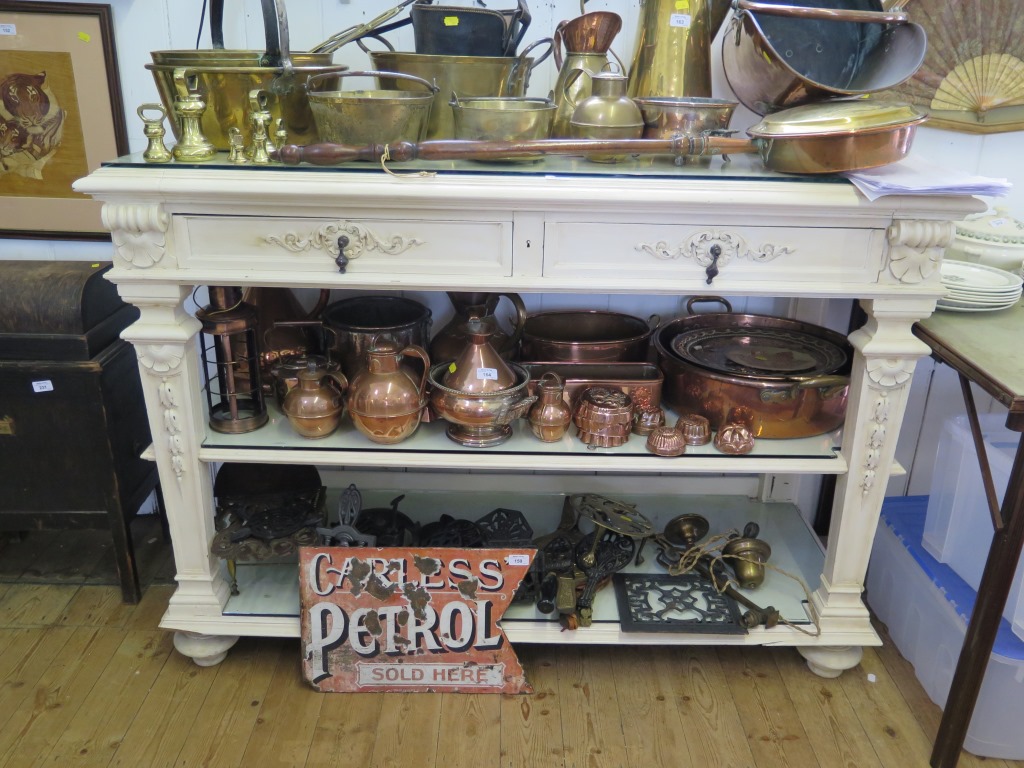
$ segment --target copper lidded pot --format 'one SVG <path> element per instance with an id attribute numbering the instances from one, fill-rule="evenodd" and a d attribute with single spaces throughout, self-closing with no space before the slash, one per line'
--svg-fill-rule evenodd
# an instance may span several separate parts
<path id="1" fill-rule="evenodd" d="M 306 369 L 297 374 L 298 386 L 288 392 L 283 401 L 281 407 L 294 430 L 303 437 L 314 439 L 326 437 L 333 433 L 339 425 L 344 411 L 344 392 L 348 385 L 347 379 L 340 372 L 330 372 L 313 361 L 309 361 Z"/>

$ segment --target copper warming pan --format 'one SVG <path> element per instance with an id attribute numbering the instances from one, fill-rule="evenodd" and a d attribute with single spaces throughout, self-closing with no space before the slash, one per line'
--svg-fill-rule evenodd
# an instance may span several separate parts
<path id="1" fill-rule="evenodd" d="M 663 401 L 681 413 L 696 413 L 706 417 L 716 430 L 736 407 L 753 416 L 752 429 L 757 438 L 801 438 L 827 433 L 840 427 L 844 421 L 853 351 L 844 335 L 804 322 L 763 315 L 733 313 L 727 301 L 714 297 L 693 297 L 687 304 L 689 316 L 664 323 L 653 336 L 658 359 L 665 376 Z M 693 304 L 710 301 L 722 303 L 728 311 L 692 314 Z"/>

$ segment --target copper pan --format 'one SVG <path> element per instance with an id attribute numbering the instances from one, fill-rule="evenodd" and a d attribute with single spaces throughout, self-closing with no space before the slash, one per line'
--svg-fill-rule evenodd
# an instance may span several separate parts
<path id="1" fill-rule="evenodd" d="M 523 327 L 521 357 L 522 361 L 564 362 L 641 362 L 647 359 L 650 337 L 658 320 L 652 317 L 651 324 L 640 318 L 617 312 L 590 310 L 566 310 L 541 312 L 529 315 Z"/>
<path id="2" fill-rule="evenodd" d="M 753 416 L 751 427 L 756 438 L 802 438 L 831 432 L 843 424 L 846 410 L 852 349 L 841 334 L 808 323 L 765 315 L 733 313 L 727 301 L 713 297 L 695 297 L 687 304 L 690 315 L 664 323 L 654 334 L 654 343 L 660 365 L 665 375 L 663 401 L 681 413 L 694 413 L 707 417 L 713 429 L 718 429 L 734 408 L 746 408 Z M 782 370 L 758 376 L 745 373 L 730 374 L 699 365 L 675 352 L 673 345 L 678 336 L 695 329 L 707 329 L 712 336 L 715 331 L 740 334 L 747 330 L 755 340 L 764 330 L 801 337 L 841 349 L 843 362 L 833 369 L 788 374 Z M 694 303 L 710 300 L 721 302 L 728 312 L 691 314 Z"/>

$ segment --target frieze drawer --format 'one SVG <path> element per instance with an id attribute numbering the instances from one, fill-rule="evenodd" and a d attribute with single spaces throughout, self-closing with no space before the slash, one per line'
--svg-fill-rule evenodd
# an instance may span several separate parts
<path id="1" fill-rule="evenodd" d="M 637 280 L 718 280 L 731 286 L 768 281 L 845 284 L 850 282 L 875 283 L 881 264 L 882 243 L 884 233 L 865 229 L 745 227 L 704 225 L 618 224 L 558 220 L 545 225 L 544 276 L 594 278 L 625 277 Z"/>
<path id="2" fill-rule="evenodd" d="M 174 221 L 179 266 L 185 268 L 236 269 L 320 273 L 343 272 L 353 275 L 446 275 L 502 277 L 512 274 L 512 222 L 464 219 L 460 221 L 351 218 L 329 219 L 181 216 Z"/>

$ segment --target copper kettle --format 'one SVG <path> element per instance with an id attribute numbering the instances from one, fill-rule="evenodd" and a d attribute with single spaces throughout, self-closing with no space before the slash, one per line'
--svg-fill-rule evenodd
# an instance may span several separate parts
<path id="1" fill-rule="evenodd" d="M 430 343 L 430 358 L 437 363 L 456 359 L 466 346 L 469 338 L 468 325 L 475 320 L 483 322 L 491 331 L 489 342 L 502 357 L 511 359 L 517 356 L 519 344 L 528 313 L 521 298 L 517 293 L 459 292 L 449 291 L 447 294 L 455 310 L 455 316 L 434 337 Z M 516 315 L 512 330 L 508 334 L 500 329 L 495 312 L 501 297 L 507 298 L 513 305 Z"/>
<path id="2" fill-rule="evenodd" d="M 290 289 L 278 287 L 248 287 L 243 294 L 243 301 L 255 307 L 262 341 L 260 360 L 262 378 L 266 388 L 272 380 L 272 368 L 281 358 L 312 353 L 324 353 L 322 338 L 323 330 L 319 323 L 313 322 L 320 314 L 328 301 L 330 293 L 329 289 L 322 289 L 315 306 L 307 313 Z"/>

